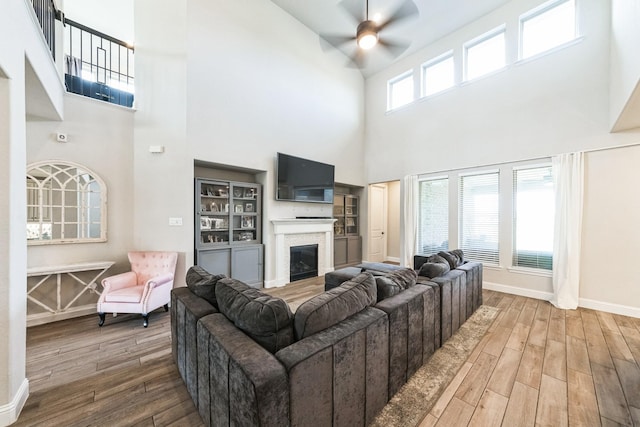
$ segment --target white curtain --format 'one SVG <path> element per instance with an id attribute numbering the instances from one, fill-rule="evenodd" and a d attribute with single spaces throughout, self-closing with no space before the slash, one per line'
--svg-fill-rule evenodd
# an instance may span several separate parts
<path id="1" fill-rule="evenodd" d="M 583 195 L 584 171 L 584 152 L 562 154 L 553 158 L 552 162 L 555 197 L 555 214 L 553 260 L 553 288 L 554 294 L 550 302 L 556 307 L 564 309 L 576 309 L 579 301 L 580 265 Z"/>
<path id="2" fill-rule="evenodd" d="M 404 244 L 402 250 L 403 254 L 402 259 L 402 265 L 413 268 L 413 258 L 415 254 L 417 237 L 417 231 L 418 191 L 418 181 L 417 176 L 413 176 L 405 176 L 403 180 L 403 185 L 404 189 L 403 196 L 404 215 L 403 213 L 404 227 Z"/>

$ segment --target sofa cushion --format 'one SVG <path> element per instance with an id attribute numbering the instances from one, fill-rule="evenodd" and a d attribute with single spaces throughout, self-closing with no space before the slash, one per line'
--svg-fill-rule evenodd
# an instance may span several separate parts
<path id="1" fill-rule="evenodd" d="M 187 271 L 186 280 L 187 287 L 196 295 L 206 300 L 215 307 L 218 308 L 218 306 L 215 294 L 215 289 L 219 280 L 226 277 L 225 274 L 213 275 L 200 266 L 194 265 Z"/>
<path id="2" fill-rule="evenodd" d="M 376 303 L 377 299 L 377 290 L 376 283 L 372 275 L 368 273 L 362 273 L 352 279 L 303 303 L 296 311 L 294 322 L 295 337 L 299 340 L 329 327 L 351 316 Z"/>
<path id="3" fill-rule="evenodd" d="M 446 259 L 438 255 L 431 255 L 421 267 L 418 273 L 419 276 L 430 278 L 438 277 L 443 275 L 447 273 L 451 269 L 449 264 Z"/>
<path id="4" fill-rule="evenodd" d="M 226 316 L 236 327 L 243 331 L 266 349 L 273 353 L 293 343 L 293 328 L 292 324 L 293 316 L 289 307 L 284 300 L 263 293 L 235 279 L 226 278 L 218 281 L 215 292 L 220 312 Z"/>
<path id="5" fill-rule="evenodd" d="M 375 278 L 377 289 L 377 300 L 378 302 L 395 295 L 416 284 L 417 276 L 416 272 L 413 269 L 405 268 L 400 270 L 396 270 L 388 273 L 383 276 L 376 276 Z"/>

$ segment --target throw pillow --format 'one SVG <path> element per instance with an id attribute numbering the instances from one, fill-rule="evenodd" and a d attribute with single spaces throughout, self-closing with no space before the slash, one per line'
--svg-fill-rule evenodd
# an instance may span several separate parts
<path id="1" fill-rule="evenodd" d="M 213 275 L 201 267 L 196 265 L 188 269 L 186 276 L 186 283 L 188 288 L 196 295 L 206 300 L 216 308 L 218 308 L 218 305 L 215 294 L 215 289 L 219 280 L 227 277 L 223 274 Z"/>
<path id="2" fill-rule="evenodd" d="M 375 279 L 377 290 L 377 301 L 379 302 L 387 298 L 391 297 L 400 293 L 404 289 L 395 281 L 389 277 L 385 275 L 386 276 L 376 276 Z"/>
<path id="3" fill-rule="evenodd" d="M 402 268 L 404 269 L 395 270 L 386 274 L 386 276 L 397 283 L 402 289 L 406 289 L 415 285 L 416 284 L 417 276 L 416 272 L 410 268 Z"/>
<path id="4" fill-rule="evenodd" d="M 219 281 L 215 290 L 220 312 L 226 316 L 232 323 L 269 351 L 273 353 L 293 343 L 293 327 L 292 323 L 293 317 L 289 307 L 284 300 L 262 293 L 258 289 L 252 288 L 244 283 L 234 279 L 227 278 Z"/>
<path id="5" fill-rule="evenodd" d="M 455 254 L 458 258 L 459 262 L 457 266 L 464 264 L 464 260 L 463 251 L 460 249 L 456 249 L 451 251 L 449 251 Z"/>
<path id="6" fill-rule="evenodd" d="M 433 255 L 428 257 L 425 263 L 421 267 L 418 274 L 420 276 L 426 277 L 430 279 L 441 276 L 445 274 L 450 270 L 450 266 L 448 262 L 442 257 L 438 255 Z"/>
<path id="7" fill-rule="evenodd" d="M 295 335 L 298 340 L 314 334 L 328 328 L 376 303 L 377 299 L 377 290 L 376 283 L 372 275 L 368 273 L 361 273 L 352 279 L 303 303 L 296 311 L 294 322 Z"/>
<path id="8" fill-rule="evenodd" d="M 450 269 L 454 269 L 457 267 L 458 263 L 458 259 L 457 255 L 451 252 L 441 251 L 437 253 L 437 255 L 445 259 L 449 265 Z"/>

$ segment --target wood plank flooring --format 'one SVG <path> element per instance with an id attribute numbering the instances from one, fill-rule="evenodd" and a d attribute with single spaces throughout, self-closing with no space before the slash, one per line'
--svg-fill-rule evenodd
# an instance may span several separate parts
<path id="1" fill-rule="evenodd" d="M 497 320 L 420 426 L 511 426 L 548 425 L 591 426 L 640 425 L 640 320 L 591 310 L 566 311 L 557 309 L 546 302 L 484 290 L 484 303 L 501 309 Z M 161 309 L 152 314 L 149 327 L 145 329 L 139 316 L 130 315 L 108 316 L 104 327 L 97 328 L 97 316 L 88 316 L 29 328 L 27 332 L 27 376 L 30 382 L 30 396 L 15 426 L 199 426 L 203 425 L 171 358 L 169 315 Z M 324 289 L 320 278 L 298 282 L 293 285 L 266 291 L 283 298 L 294 307 Z"/>
<path id="2" fill-rule="evenodd" d="M 640 319 L 621 316 L 587 309 L 561 310 L 544 301 L 484 290 L 484 304 L 500 308 L 501 312 L 488 332 L 420 426 L 574 426 L 640 426 Z"/>

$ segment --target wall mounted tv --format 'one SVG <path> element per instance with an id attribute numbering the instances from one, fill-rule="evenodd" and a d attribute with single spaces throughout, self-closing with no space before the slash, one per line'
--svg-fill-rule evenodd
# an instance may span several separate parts
<path id="1" fill-rule="evenodd" d="M 334 182 L 334 177 L 335 167 L 331 165 L 288 155 L 277 152 L 277 177 L 276 200 L 285 201 L 294 201 L 333 204 Z"/>

